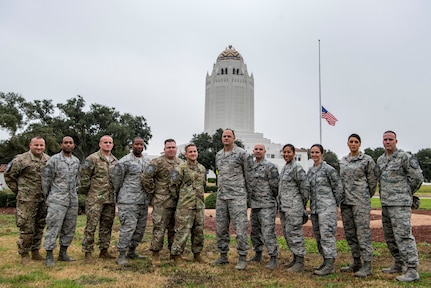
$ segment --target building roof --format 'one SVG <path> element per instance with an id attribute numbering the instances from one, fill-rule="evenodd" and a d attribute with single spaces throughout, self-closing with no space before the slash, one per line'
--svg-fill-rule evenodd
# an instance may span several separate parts
<path id="1" fill-rule="evenodd" d="M 233 45 L 229 45 L 224 51 L 220 53 L 217 59 L 217 61 L 224 60 L 238 60 L 243 61 L 243 59 L 240 53 L 237 50 L 236 52 L 235 48 L 231 46 Z"/>

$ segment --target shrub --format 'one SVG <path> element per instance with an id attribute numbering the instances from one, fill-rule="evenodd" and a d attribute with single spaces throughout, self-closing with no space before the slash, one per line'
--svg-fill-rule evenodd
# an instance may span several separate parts
<path id="1" fill-rule="evenodd" d="M 15 207 L 16 205 L 16 196 L 10 189 L 6 189 L 1 191 L 0 192 L 0 207 Z"/>
<path id="2" fill-rule="evenodd" d="M 218 188 L 218 186 L 207 186 L 209 185 L 205 186 L 205 193 L 217 192 Z"/>
<path id="3" fill-rule="evenodd" d="M 82 194 L 78 194 L 78 214 L 80 215 L 85 214 L 85 203 L 87 196 Z"/>
<path id="4" fill-rule="evenodd" d="M 210 183 L 216 183 L 216 178 L 208 178 L 207 182 Z"/>
<path id="5" fill-rule="evenodd" d="M 208 209 L 215 209 L 216 207 L 216 203 L 217 193 L 211 193 L 206 197 L 205 202 L 205 208 Z"/>

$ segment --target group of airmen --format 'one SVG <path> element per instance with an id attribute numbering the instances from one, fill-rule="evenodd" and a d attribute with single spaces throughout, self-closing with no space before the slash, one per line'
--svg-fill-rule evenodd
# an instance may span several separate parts
<path id="1" fill-rule="evenodd" d="M 278 250 L 275 229 L 277 213 L 279 215 L 285 240 L 293 254 L 292 261 L 282 265 L 290 272 L 303 272 L 306 253 L 302 226 L 310 217 L 319 252 L 323 259 L 322 264 L 314 269 L 314 274 L 321 276 L 333 273 L 336 254 L 337 207 L 340 207 L 346 239 L 351 249 L 353 262 L 340 271 L 353 273 L 357 277 L 366 277 L 372 274 L 373 251 L 370 224 L 371 200 L 378 186 L 382 207 L 382 221 L 385 239 L 394 262 L 391 267 L 383 269 L 382 273 L 401 274 L 395 278 L 403 282 L 419 281 L 417 248 L 411 227 L 412 195 L 420 188 L 423 178 L 418 162 L 413 156 L 397 148 L 396 132 L 387 131 L 382 135 L 385 152 L 376 162 L 369 156 L 360 151 L 361 139 L 357 134 L 350 135 L 347 142 L 350 152 L 340 161 L 340 173 L 324 161 L 324 150 L 321 144 L 314 144 L 310 150 L 313 166 L 306 172 L 295 160 L 295 147 L 291 144 L 284 145 L 282 152 L 285 163 L 280 172 L 274 164 L 265 159 L 266 152 L 264 144 L 255 144 L 252 156 L 235 144 L 235 132 L 230 128 L 223 130 L 222 139 L 223 148 L 216 155 L 218 186 L 216 205 L 216 240 L 220 255 L 211 265 L 221 265 L 229 263 L 228 255 L 230 243 L 229 227 L 232 222 L 236 233 L 238 260 L 236 270 L 244 270 L 249 262 L 262 262 L 264 246 L 270 258 L 266 269 L 278 268 Z M 203 256 L 205 207 L 204 196 L 207 171 L 198 161 L 198 147 L 192 143 L 185 146 L 185 161 L 178 158 L 175 139 L 165 139 L 163 155 L 150 161 L 142 153 L 145 147 L 144 139 L 137 137 L 132 140 L 130 153 L 119 160 L 111 153 L 114 144 L 111 136 L 104 135 L 100 140 L 98 151 L 90 155 L 81 163 L 72 153 L 75 146 L 72 137 L 67 136 L 62 139 L 61 151 L 51 157 L 44 153 L 45 141 L 40 137 L 31 138 L 29 151 L 16 156 L 7 166 L 5 176 L 8 187 L 17 195 L 16 222 L 19 232 L 17 244 L 23 266 L 34 260 L 45 260 L 45 266 L 55 266 L 53 251 L 58 237 L 60 245 L 57 261 L 74 261 L 67 252 L 75 233 L 78 210 L 78 194 L 86 194 L 85 212 L 87 219 L 82 242 L 82 250 L 85 255 L 85 263 L 94 263 L 94 248 L 95 234 L 98 227 L 99 259 L 115 259 L 119 266 L 127 265 L 129 259 L 143 259 L 135 250 L 144 237 L 150 205 L 153 225 L 151 245 L 151 263 L 158 267 L 161 263 L 160 253 L 164 245 L 164 236 L 167 230 L 167 245 L 176 266 L 184 265 L 183 255 L 188 237 L 190 237 L 194 263 L 207 263 Z M 119 239 L 117 244 L 118 258 L 108 252 L 116 210 L 120 224 Z M 251 241 L 255 255 L 246 260 L 248 251 L 248 204 L 250 209 Z M 39 253 L 46 224 L 44 245 L 46 258 Z"/>

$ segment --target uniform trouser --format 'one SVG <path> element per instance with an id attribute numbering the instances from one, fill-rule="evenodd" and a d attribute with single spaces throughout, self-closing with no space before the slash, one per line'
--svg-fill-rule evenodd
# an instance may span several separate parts
<path id="1" fill-rule="evenodd" d="M 175 235 L 171 250 L 171 255 L 181 255 L 184 251 L 188 237 L 191 236 L 191 247 L 193 254 L 199 253 L 202 251 L 204 242 L 204 209 L 197 209 L 177 208 L 175 214 Z"/>
<path id="2" fill-rule="evenodd" d="M 45 237 L 44 246 L 46 250 L 54 250 L 56 247 L 56 240 L 59 235 L 60 241 L 60 245 L 69 247 L 72 242 L 74 235 L 76 227 L 78 211 L 78 203 L 71 203 L 71 206 L 65 206 L 58 204 L 48 204 L 48 210 L 46 220 L 46 224 L 47 228 L 45 233 Z"/>
<path id="3" fill-rule="evenodd" d="M 276 206 L 272 207 L 260 208 L 252 208 L 250 217 L 251 227 L 251 239 L 253 247 L 256 252 L 263 252 L 263 246 L 266 245 L 268 252 L 268 256 L 277 256 L 278 252 L 277 244 L 277 240 L 275 230 L 275 221 L 277 210 Z"/>
<path id="4" fill-rule="evenodd" d="M 412 234 L 411 223 L 411 207 L 383 206 L 382 209 L 382 220 L 384 235 L 388 248 L 392 256 L 397 260 L 401 260 L 408 265 L 416 266 L 419 262 L 417 249 L 415 239 Z"/>
<path id="5" fill-rule="evenodd" d="M 105 249 L 109 248 L 112 230 L 112 227 L 115 215 L 115 203 L 102 204 L 98 203 L 93 203 L 89 206 L 86 202 L 86 212 L 87 220 L 82 243 L 82 251 L 85 253 L 89 252 L 93 252 L 94 248 L 94 240 L 96 229 L 99 224 L 99 236 L 98 245 L 100 249 Z"/>
<path id="6" fill-rule="evenodd" d="M 126 204 L 118 203 L 118 217 L 121 224 L 119 234 L 119 240 L 117 246 L 118 251 L 125 251 L 129 249 L 135 249 L 141 242 L 143 238 L 147 222 L 148 210 L 148 204 Z"/>
<path id="7" fill-rule="evenodd" d="M 373 258 L 373 253 L 372 240 L 370 226 L 370 219 L 371 203 L 356 205 L 341 205 L 341 210 L 343 225 L 345 233 L 346 239 L 350 247 L 353 258 L 358 258 L 362 257 L 363 261 L 371 262 Z"/>
<path id="8" fill-rule="evenodd" d="M 337 217 L 337 212 L 335 204 L 333 209 L 328 209 L 325 211 L 318 214 L 311 214 L 311 218 L 312 222 L 313 230 L 318 247 L 319 253 L 325 258 L 337 258 L 336 245 L 336 241 Z"/>
<path id="9" fill-rule="evenodd" d="M 172 245 L 174 238 L 175 232 L 174 228 L 175 224 L 175 213 L 176 207 L 170 208 L 166 208 L 154 206 L 152 211 L 153 231 L 153 235 L 150 250 L 154 252 L 157 252 L 163 249 L 164 242 L 164 238 L 165 230 L 167 230 L 168 236 L 168 249 L 171 250 Z"/>
<path id="10" fill-rule="evenodd" d="M 280 211 L 280 218 L 283 229 L 283 232 L 287 245 L 294 255 L 304 257 L 306 253 L 305 249 L 305 245 L 303 233 L 303 219 L 302 215 L 292 215 L 287 212 Z"/>
<path id="11" fill-rule="evenodd" d="M 237 251 L 239 255 L 246 256 L 249 249 L 247 235 L 248 224 L 247 213 L 247 200 L 245 196 L 243 199 L 230 199 L 226 200 L 217 198 L 216 205 L 216 234 L 217 244 L 220 254 L 228 253 L 229 249 L 230 236 L 229 235 L 229 225 L 231 220 L 232 220 L 237 237 L 236 236 L 237 244 Z"/>
<path id="12" fill-rule="evenodd" d="M 25 254 L 35 250 L 40 250 L 41 244 L 47 211 L 45 202 L 37 201 L 26 201 L 18 200 L 16 206 L 16 224 L 19 230 L 19 235 L 17 240 L 18 252 L 20 254 Z"/>

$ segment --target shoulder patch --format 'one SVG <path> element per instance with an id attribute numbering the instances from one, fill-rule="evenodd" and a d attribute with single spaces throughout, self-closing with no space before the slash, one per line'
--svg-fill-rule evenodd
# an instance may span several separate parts
<path id="1" fill-rule="evenodd" d="M 156 167 L 155 165 L 151 163 L 151 164 L 148 165 L 145 170 L 145 174 L 151 174 L 155 171 Z"/>
<path id="2" fill-rule="evenodd" d="M 419 164 L 418 160 L 415 157 L 411 156 L 409 162 L 410 162 L 410 166 L 415 169 L 419 168 Z"/>
<path id="3" fill-rule="evenodd" d="M 7 166 L 5 171 L 7 172 L 11 172 L 10 171 L 12 167 L 12 161 L 10 161 Z"/>
<path id="4" fill-rule="evenodd" d="M 90 166 L 91 168 L 92 162 L 90 159 L 85 159 L 81 166 L 83 170 L 84 169 L 88 169 Z"/>

